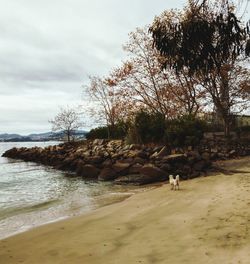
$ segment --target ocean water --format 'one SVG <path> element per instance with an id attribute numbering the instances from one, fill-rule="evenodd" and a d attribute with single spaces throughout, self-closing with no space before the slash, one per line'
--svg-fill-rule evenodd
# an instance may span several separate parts
<path id="1" fill-rule="evenodd" d="M 138 192 L 144 191 L 146 187 L 126 186 L 120 186 L 109 183 L 90 181 L 85 181 L 80 177 L 31 162 L 26 162 L 0 157 L 0 238 L 4 238 L 40 225 L 81 214 L 83 214 L 101 206 L 120 201 Z M 57 142 L 37 142 L 27 143 L 0 143 L 0 156 L 5 151 L 13 147 L 19 147 L 23 146 L 28 147 L 38 146 L 43 147 L 57 144 Z"/>

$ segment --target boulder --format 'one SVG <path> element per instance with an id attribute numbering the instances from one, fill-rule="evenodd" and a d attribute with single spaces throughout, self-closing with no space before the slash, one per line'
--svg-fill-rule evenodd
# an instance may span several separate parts
<path id="1" fill-rule="evenodd" d="M 101 171 L 92 165 L 86 164 L 88 165 L 80 165 L 79 167 L 79 163 L 77 169 L 77 173 L 80 177 L 81 176 L 85 178 L 94 179 L 92 178 L 97 178 L 100 172 Z"/>
<path id="2" fill-rule="evenodd" d="M 129 147 L 130 150 L 140 150 L 141 149 L 141 145 L 137 144 L 131 144 Z"/>
<path id="3" fill-rule="evenodd" d="M 74 158 L 72 157 L 68 157 L 66 158 L 62 161 L 59 164 L 58 162 L 57 168 L 63 170 L 72 170 L 74 167 Z"/>
<path id="4" fill-rule="evenodd" d="M 201 160 L 197 162 L 193 165 L 193 170 L 196 171 L 203 171 L 209 167 L 209 162 L 208 162 L 205 160 Z"/>
<path id="5" fill-rule="evenodd" d="M 130 174 L 132 175 L 128 175 L 117 178 L 115 181 L 116 184 L 133 184 L 140 185 L 147 184 L 151 183 L 155 181 L 154 178 L 147 175 L 139 174 Z"/>
<path id="6" fill-rule="evenodd" d="M 116 163 L 112 165 L 112 167 L 116 173 L 121 174 L 119 175 L 123 175 L 127 174 L 128 171 L 130 166 L 132 165 L 129 163 L 116 162 Z"/>
<path id="7" fill-rule="evenodd" d="M 171 170 L 171 165 L 167 163 L 162 164 L 160 165 L 160 169 L 166 172 L 172 171 Z"/>
<path id="8" fill-rule="evenodd" d="M 185 154 L 173 154 L 163 157 L 163 159 L 162 160 L 167 163 L 173 163 L 186 160 L 186 158 L 187 158 Z"/>
<path id="9" fill-rule="evenodd" d="M 117 175 L 116 171 L 111 168 L 103 168 L 100 173 L 98 177 L 98 180 L 104 181 L 108 181 L 113 180 L 117 177 Z"/>
<path id="10" fill-rule="evenodd" d="M 137 163 L 133 165 L 129 168 L 129 174 L 138 174 L 140 171 L 142 167 L 142 165 L 138 163 Z"/>
<path id="11" fill-rule="evenodd" d="M 158 153 L 156 156 L 159 157 L 163 157 L 168 155 L 169 153 L 169 151 L 167 147 L 165 145 Z"/>
<path id="12" fill-rule="evenodd" d="M 188 152 L 188 156 L 189 160 L 193 159 L 194 160 L 200 160 L 201 158 L 201 156 L 197 150 L 192 151 Z"/>
<path id="13" fill-rule="evenodd" d="M 139 152 L 135 150 L 130 150 L 127 154 L 126 156 L 129 158 L 134 158 L 134 157 L 138 156 L 138 154 Z"/>
<path id="14" fill-rule="evenodd" d="M 191 175 L 189 175 L 189 179 L 191 179 L 199 177 L 201 173 L 198 171 L 193 171 Z"/>
<path id="15" fill-rule="evenodd" d="M 99 156 L 94 156 L 86 158 L 86 162 L 93 164 L 99 164 L 103 162 L 103 158 Z"/>
<path id="16" fill-rule="evenodd" d="M 93 145 L 96 145 L 94 146 L 98 145 L 102 145 L 106 142 L 105 141 L 104 139 L 96 139 L 93 141 Z"/>
<path id="17" fill-rule="evenodd" d="M 228 153 L 230 158 L 236 156 L 237 153 L 236 150 L 232 150 Z"/>
<path id="18" fill-rule="evenodd" d="M 206 152 L 204 152 L 204 154 L 203 152 L 201 156 L 202 158 L 203 159 L 209 161 L 210 159 L 210 153 Z"/>
<path id="19" fill-rule="evenodd" d="M 110 167 L 113 163 L 111 159 L 107 159 L 102 163 L 102 167 Z"/>
<path id="20" fill-rule="evenodd" d="M 138 157 L 137 156 L 134 160 L 134 163 L 145 164 L 146 162 L 146 160 L 142 158 Z"/>
<path id="21" fill-rule="evenodd" d="M 142 150 L 140 151 L 138 151 L 137 156 L 142 159 L 148 159 L 149 156 L 147 152 Z"/>
<path id="22" fill-rule="evenodd" d="M 167 179 L 167 175 L 166 172 L 157 167 L 152 164 L 145 164 L 140 170 L 140 174 L 145 175 L 146 175 L 147 179 L 150 179 L 150 182 L 153 182 L 165 180 Z"/>

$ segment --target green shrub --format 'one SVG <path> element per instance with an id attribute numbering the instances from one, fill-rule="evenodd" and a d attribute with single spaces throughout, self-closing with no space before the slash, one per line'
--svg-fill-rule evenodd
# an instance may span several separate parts
<path id="1" fill-rule="evenodd" d="M 160 142 L 163 140 L 166 125 L 165 120 L 165 116 L 160 113 L 151 113 L 144 111 L 139 111 L 135 117 L 134 126 L 130 131 L 133 131 L 134 136 L 137 141 L 139 141 L 138 143 Z"/>
<path id="2" fill-rule="evenodd" d="M 205 122 L 195 118 L 192 116 L 184 116 L 177 119 L 169 121 L 167 121 L 167 127 L 165 133 L 165 142 L 174 147 L 189 146 L 191 146 L 198 145 L 203 136 L 206 126 Z"/>
<path id="3" fill-rule="evenodd" d="M 90 131 L 86 136 L 87 139 L 121 139 L 125 138 L 126 135 L 128 130 L 129 125 L 125 122 L 121 121 L 117 122 L 114 126 L 108 125 L 110 126 L 104 126 L 95 128 L 90 130 Z"/>
<path id="4" fill-rule="evenodd" d="M 107 126 L 102 126 L 104 127 L 99 127 L 89 130 L 91 131 L 87 133 L 86 136 L 87 139 L 107 139 L 108 137 L 108 130 Z"/>

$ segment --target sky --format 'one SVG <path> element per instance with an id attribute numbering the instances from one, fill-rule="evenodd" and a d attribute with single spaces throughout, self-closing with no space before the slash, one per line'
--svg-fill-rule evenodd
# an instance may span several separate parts
<path id="1" fill-rule="evenodd" d="M 58 112 L 61 106 L 72 106 L 81 105 L 86 106 L 89 102 L 83 91 L 83 85 L 88 84 L 88 75 L 105 75 L 114 67 L 120 64 L 125 55 L 122 46 L 128 39 L 128 33 L 139 27 L 150 24 L 155 16 L 161 14 L 163 10 L 173 8 L 183 8 L 185 1 L 183 0 L 71 0 L 0 0 L 1 7 L 0 12 L 0 133 L 17 133 L 25 135 L 32 133 L 46 132 L 52 130 L 48 120 L 53 118 Z M 86 122 L 85 130 L 91 126 L 91 122 Z"/>

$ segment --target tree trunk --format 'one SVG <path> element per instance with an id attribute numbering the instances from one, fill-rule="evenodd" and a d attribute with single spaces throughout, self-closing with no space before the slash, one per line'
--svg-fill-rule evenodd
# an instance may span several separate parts
<path id="1" fill-rule="evenodd" d="M 67 141 L 70 142 L 70 131 L 67 131 Z"/>
<path id="2" fill-rule="evenodd" d="M 224 136 L 227 138 L 231 137 L 230 136 L 230 120 L 229 116 L 225 116 L 223 119 L 224 123 Z"/>
<path id="3" fill-rule="evenodd" d="M 230 135 L 230 105 L 229 100 L 230 102 L 229 95 L 229 80 L 228 65 L 224 65 L 224 66 L 221 70 L 221 80 L 220 93 L 221 109 L 221 113 L 224 124 L 224 136 L 228 138 Z"/>

